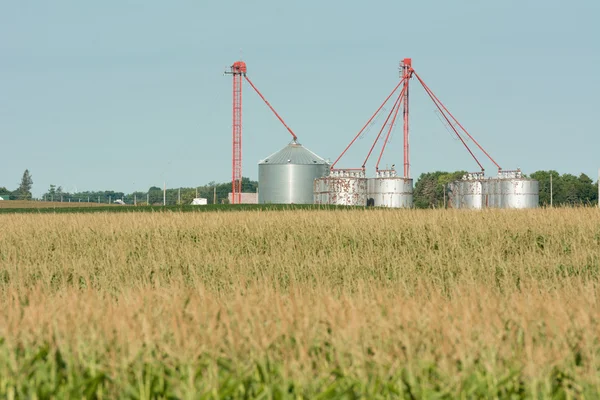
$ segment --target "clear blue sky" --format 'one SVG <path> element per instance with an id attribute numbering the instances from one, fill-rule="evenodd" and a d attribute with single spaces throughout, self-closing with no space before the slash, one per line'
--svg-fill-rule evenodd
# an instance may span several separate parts
<path id="1" fill-rule="evenodd" d="M 26 167 L 33 174 L 35 196 L 44 193 L 50 184 L 62 185 L 65 190 L 145 190 L 166 180 L 168 187 L 191 187 L 213 181 L 231 180 L 231 78 L 222 72 L 242 55 L 252 79 L 308 148 L 325 158 L 335 159 L 397 82 L 399 60 L 412 56 L 414 67 L 447 106 L 505 169 L 521 168 L 528 173 L 544 168 L 577 174 L 585 172 L 595 180 L 600 161 L 600 135 L 598 113 L 600 86 L 600 1 L 518 0 L 490 1 L 293 1 L 119 1 L 91 2 L 56 1 L 50 2 L 2 1 L 0 5 L 0 185 L 15 190 Z M 433 170 L 478 170 L 460 143 L 448 134 L 422 90 L 414 84 L 411 94 L 411 137 L 412 177 Z M 287 144 L 291 138 L 250 87 L 244 86 L 244 175 L 256 180 L 258 161 Z M 372 130 L 338 166 L 359 167 L 376 132 Z M 401 129 L 396 130 L 383 163 L 402 165 Z M 493 174 L 493 166 L 487 161 L 486 170 Z"/>

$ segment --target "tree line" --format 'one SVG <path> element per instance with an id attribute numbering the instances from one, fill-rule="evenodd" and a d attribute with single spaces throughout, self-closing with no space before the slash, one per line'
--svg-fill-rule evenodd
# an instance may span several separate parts
<path id="1" fill-rule="evenodd" d="M 590 177 L 583 173 L 578 176 L 566 173 L 561 175 L 555 170 L 537 171 L 526 177 L 539 180 L 539 199 L 541 207 L 551 205 L 551 192 L 553 206 L 570 205 L 598 205 L 598 183 L 593 181 Z M 117 199 L 127 204 L 140 204 L 163 205 L 163 188 L 152 186 L 146 191 L 136 191 L 129 193 L 109 190 L 99 191 L 87 191 L 75 193 L 65 192 L 61 186 L 50 185 L 49 189 L 37 200 L 71 202 L 81 202 L 114 203 Z M 449 183 L 462 177 L 467 171 L 447 172 L 443 170 L 421 174 L 415 183 L 413 200 L 415 208 L 440 208 L 445 206 L 445 192 Z M 231 191 L 231 182 L 217 183 L 213 181 L 201 186 L 171 189 L 166 189 L 166 204 L 170 205 L 179 204 L 190 204 L 195 197 L 206 198 L 209 204 L 227 203 L 228 195 Z M 11 191 L 4 187 L 0 187 L 0 197 L 6 200 L 29 200 L 33 197 L 31 191 L 33 184 L 32 174 L 26 169 L 17 188 Z M 248 193 L 255 193 L 258 188 L 258 182 L 245 177 L 242 180 L 242 191 Z"/>
<path id="2" fill-rule="evenodd" d="M 195 197 L 206 198 L 208 204 L 217 204 L 226 203 L 232 188 L 230 182 L 224 183 L 209 182 L 208 184 L 196 187 L 168 188 L 164 194 L 163 188 L 155 186 L 150 187 L 147 191 L 136 191 L 129 193 L 108 190 L 100 191 L 86 191 L 75 193 L 65 192 L 61 186 L 51 185 L 47 192 L 43 194 L 41 200 L 49 201 L 72 202 L 113 203 L 118 200 L 128 204 L 149 205 L 162 205 L 164 200 L 167 205 L 186 204 L 190 204 Z M 242 192 L 255 193 L 258 187 L 258 182 L 245 177 L 242 180 Z"/>
<path id="3" fill-rule="evenodd" d="M 583 173 L 578 176 L 566 173 L 561 175 L 556 171 L 552 170 L 548 171 L 537 171 L 525 177 L 531 178 L 539 181 L 539 206 L 550 206 L 552 194 L 552 205 L 557 206 L 572 205 L 598 205 L 598 183 L 593 181 L 590 177 Z M 449 183 L 462 177 L 467 172 L 463 171 L 449 172 L 438 171 L 421 174 L 415 185 L 413 201 L 416 208 L 444 208 L 444 195 Z"/>
<path id="4" fill-rule="evenodd" d="M 28 200 L 32 199 L 32 194 L 31 190 L 33 185 L 33 180 L 31 175 L 28 169 L 26 169 L 23 174 L 21 181 L 17 189 L 11 191 L 4 186 L 0 187 L 0 197 L 4 200 Z"/>

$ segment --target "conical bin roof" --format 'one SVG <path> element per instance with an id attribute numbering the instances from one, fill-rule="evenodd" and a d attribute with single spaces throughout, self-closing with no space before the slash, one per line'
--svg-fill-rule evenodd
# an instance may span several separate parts
<path id="1" fill-rule="evenodd" d="M 328 165 L 328 162 L 303 146 L 300 143 L 292 142 L 280 150 L 272 154 L 259 162 L 259 164 L 285 164 L 308 165 L 313 165 L 317 164 L 324 165 Z"/>

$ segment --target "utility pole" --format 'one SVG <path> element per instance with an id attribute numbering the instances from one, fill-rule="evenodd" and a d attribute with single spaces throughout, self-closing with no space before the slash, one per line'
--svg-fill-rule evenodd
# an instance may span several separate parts
<path id="1" fill-rule="evenodd" d="M 216 190 L 216 186 L 214 186 L 213 189 L 213 204 L 217 204 Z"/>
<path id="2" fill-rule="evenodd" d="M 149 193 L 147 193 L 147 203 L 146 201 L 147 205 L 150 205 L 149 200 Z"/>
<path id="3" fill-rule="evenodd" d="M 164 182 L 163 195 L 163 206 L 166 206 L 166 181 Z"/>
<path id="4" fill-rule="evenodd" d="M 134 206 L 138 205 L 137 204 L 137 194 L 134 193 Z"/>
<path id="5" fill-rule="evenodd" d="M 550 203 L 551 209 L 553 206 L 553 182 L 552 171 L 550 174 Z"/>

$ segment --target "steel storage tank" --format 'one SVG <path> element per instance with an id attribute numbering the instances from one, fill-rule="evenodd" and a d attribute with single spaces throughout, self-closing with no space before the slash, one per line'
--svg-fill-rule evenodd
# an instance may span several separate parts
<path id="1" fill-rule="evenodd" d="M 258 200 L 259 204 L 313 204 L 313 181 L 329 174 L 329 163 L 297 142 L 294 141 L 282 149 L 259 162 L 259 193 Z"/>
<path id="2" fill-rule="evenodd" d="M 398 177 L 395 170 L 383 170 L 377 172 L 375 178 L 368 179 L 368 199 L 367 204 L 378 207 L 403 208 L 410 208 L 413 204 L 413 180 L 409 178 Z"/>
<path id="3" fill-rule="evenodd" d="M 539 204 L 539 181 L 530 179 L 523 178 L 521 170 L 515 171 L 504 171 L 499 173 L 498 180 L 499 190 L 501 199 L 500 203 L 502 208 L 511 209 L 516 209 L 537 208 Z"/>
<path id="4" fill-rule="evenodd" d="M 481 180 L 476 180 L 472 181 L 465 181 L 461 182 L 461 195 L 461 208 L 466 209 L 482 209 L 484 204 L 483 201 L 482 189 L 483 183 Z"/>
<path id="5" fill-rule="evenodd" d="M 486 208 L 502 208 L 502 203 L 501 188 L 500 181 L 496 178 L 489 178 L 484 182 L 483 193 L 484 200 L 484 204 Z"/>
<path id="6" fill-rule="evenodd" d="M 460 184 L 460 208 L 465 209 L 480 209 L 484 208 L 483 195 L 484 178 L 483 173 L 480 172 L 476 173 L 470 173 L 463 177 L 459 184 Z"/>
<path id="7" fill-rule="evenodd" d="M 367 202 L 367 179 L 363 170 L 333 170 L 329 176 L 315 179 L 314 184 L 314 201 L 318 204 L 344 205 L 351 206 L 366 206 Z"/>
<path id="8" fill-rule="evenodd" d="M 463 176 L 462 179 L 452 182 L 449 187 L 450 207 L 461 209 L 481 209 L 485 207 L 484 196 L 484 188 L 486 184 L 486 180 L 481 172 L 469 173 Z"/>

